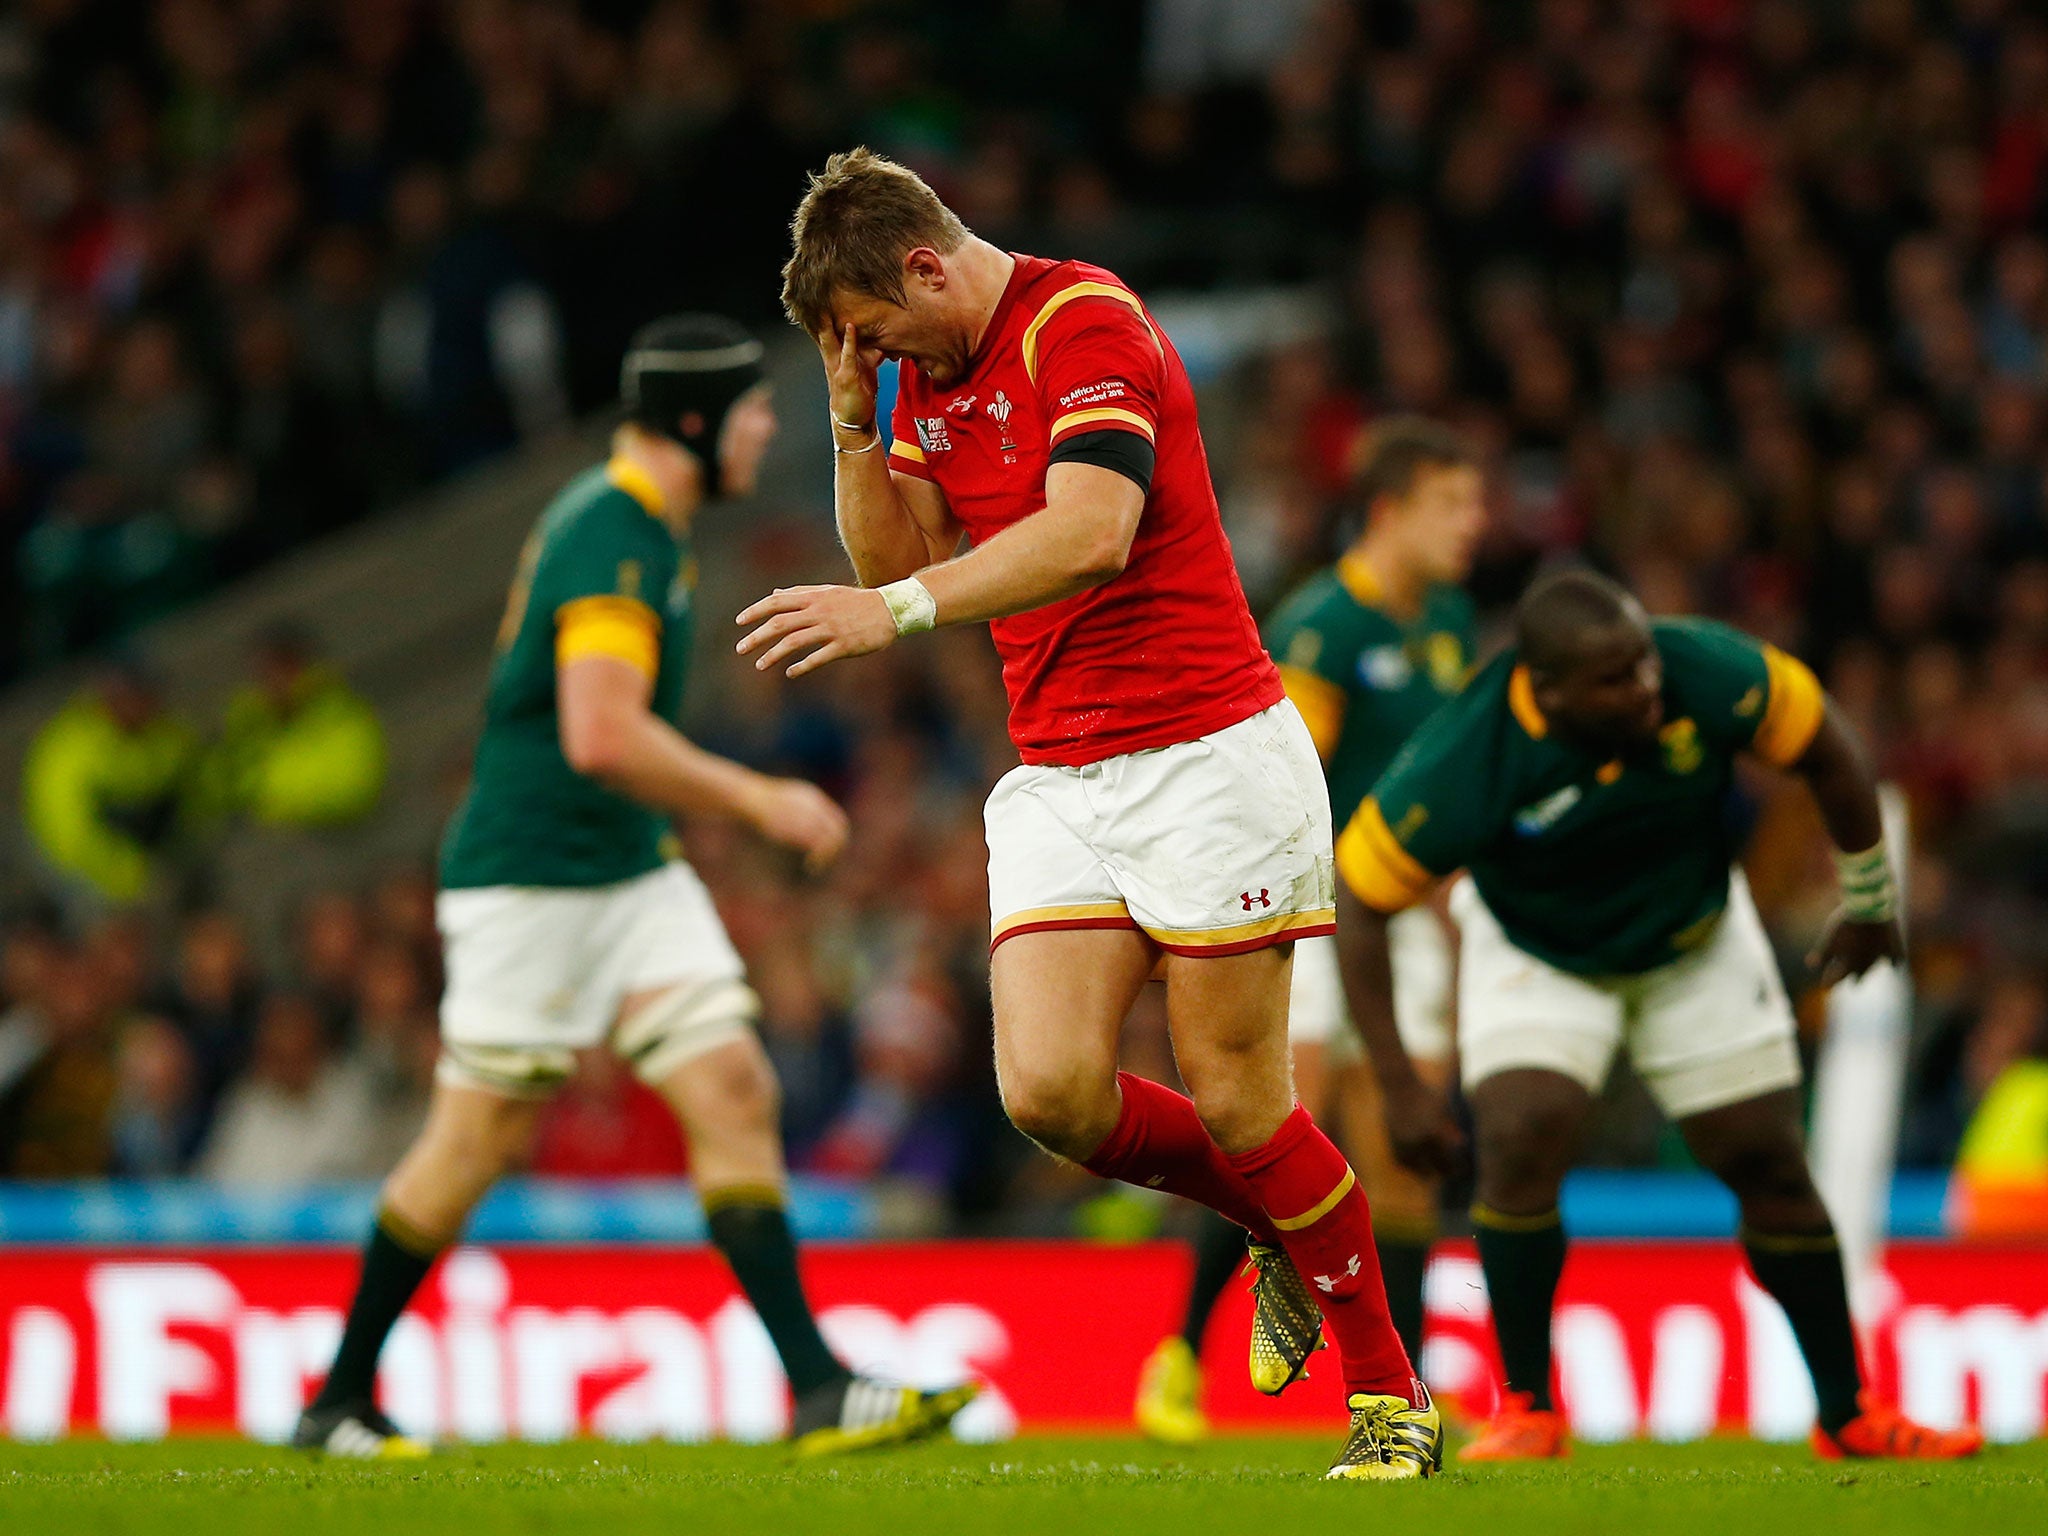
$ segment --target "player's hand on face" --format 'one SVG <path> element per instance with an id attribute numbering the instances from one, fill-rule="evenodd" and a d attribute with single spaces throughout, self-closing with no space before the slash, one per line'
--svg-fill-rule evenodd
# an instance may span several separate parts
<path id="1" fill-rule="evenodd" d="M 758 831 L 770 840 L 803 853 L 806 867 L 816 873 L 831 864 L 843 849 L 849 834 L 849 821 L 843 809 L 817 786 L 802 779 L 769 779 L 753 818 Z"/>
<path id="2" fill-rule="evenodd" d="M 823 330 L 816 337 L 827 374 L 831 415 L 836 421 L 858 426 L 872 423 L 876 414 L 877 370 L 880 355 L 872 349 L 862 347 L 855 327 L 850 322 L 839 331 Z"/>
<path id="3" fill-rule="evenodd" d="M 1443 1094 L 1417 1079 L 1409 1088 L 1383 1093 L 1386 1124 L 1395 1158 L 1404 1166 L 1419 1173 L 1453 1179 L 1462 1171 L 1466 1155 L 1466 1140 Z"/>
<path id="4" fill-rule="evenodd" d="M 1820 944 L 1808 958 L 1810 964 L 1818 969 L 1821 985 L 1828 986 L 1850 977 L 1860 976 L 1880 961 L 1902 962 L 1905 948 L 1902 928 L 1896 919 L 1874 922 L 1849 921 L 1838 916 L 1830 925 Z"/>
<path id="5" fill-rule="evenodd" d="M 870 654 L 896 641 L 898 632 L 887 602 L 877 590 L 842 586 L 804 586 L 777 590 L 739 614 L 736 623 L 756 626 L 737 645 L 738 654 L 755 656 L 756 670 L 765 670 L 788 658 L 798 658 L 787 669 L 793 679 L 837 659 Z"/>

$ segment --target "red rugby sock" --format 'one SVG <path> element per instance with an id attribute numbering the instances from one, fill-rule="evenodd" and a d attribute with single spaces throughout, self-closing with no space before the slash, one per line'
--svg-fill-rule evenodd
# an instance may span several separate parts
<path id="1" fill-rule="evenodd" d="M 1209 1136 L 1190 1099 L 1156 1082 L 1120 1072 L 1116 1077 L 1122 1096 L 1122 1113 L 1116 1129 L 1083 1164 L 1092 1173 L 1143 1187 L 1161 1189 L 1207 1206 L 1269 1244 L 1279 1240 L 1256 1195 Z"/>
<path id="2" fill-rule="evenodd" d="M 1278 1229 L 1282 1244 L 1316 1295 L 1337 1346 L 1347 1393 L 1393 1394 L 1414 1402 L 1415 1374 L 1390 1315 L 1364 1193 L 1344 1157 L 1315 1124 L 1305 1108 L 1298 1105 L 1265 1146 L 1229 1157 Z"/>

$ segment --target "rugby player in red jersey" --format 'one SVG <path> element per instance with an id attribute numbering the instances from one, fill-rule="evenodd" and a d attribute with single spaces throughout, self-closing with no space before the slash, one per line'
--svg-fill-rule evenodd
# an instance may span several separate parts
<path id="1" fill-rule="evenodd" d="M 1293 940 L 1334 931 L 1332 837 L 1319 757 L 1262 644 L 1229 555 L 1184 366 L 1139 299 L 1106 270 L 1008 253 L 973 236 L 913 172 L 862 149 L 831 158 L 797 209 L 783 295 L 790 316 L 818 340 L 831 389 L 838 527 L 861 585 L 784 588 L 745 610 L 740 652 L 798 675 L 938 625 L 989 622 L 1002 662 L 1020 765 L 988 800 L 996 1062 L 1006 1110 L 1026 1135 L 1100 1175 L 1200 1200 L 1247 1229 L 1259 1272 L 1252 1352 L 1254 1384 L 1275 1393 L 1300 1376 L 1327 1320 L 1345 1379 L 1352 1428 L 1331 1477 L 1424 1477 L 1441 1463 L 1441 1423 L 1390 1322 L 1364 1195 L 1346 1161 L 1293 1098 L 1286 1027 Z M 1122 1021 L 1162 957 L 1175 1055 L 1192 1098 L 1116 1070 Z M 901 362 L 893 444 L 885 454 L 875 412 L 875 369 L 885 357 Z"/>

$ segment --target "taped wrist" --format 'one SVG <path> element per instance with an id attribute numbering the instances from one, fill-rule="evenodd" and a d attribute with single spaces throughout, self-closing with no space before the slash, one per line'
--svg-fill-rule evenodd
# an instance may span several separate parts
<path id="1" fill-rule="evenodd" d="M 1156 453 L 1152 443 L 1138 433 L 1111 429 L 1075 433 L 1052 448 L 1047 464 L 1081 462 L 1112 470 L 1132 480 L 1148 493 L 1156 465 Z"/>
<path id="2" fill-rule="evenodd" d="M 887 604 L 899 637 L 932 630 L 936 622 L 936 601 L 920 580 L 914 576 L 877 588 Z"/>
<path id="3" fill-rule="evenodd" d="M 1898 890 L 1884 838 L 1880 837 L 1870 848 L 1853 853 L 1836 850 L 1834 854 L 1842 896 L 1844 917 L 1854 922 L 1886 922 L 1896 917 L 1898 910 Z"/>

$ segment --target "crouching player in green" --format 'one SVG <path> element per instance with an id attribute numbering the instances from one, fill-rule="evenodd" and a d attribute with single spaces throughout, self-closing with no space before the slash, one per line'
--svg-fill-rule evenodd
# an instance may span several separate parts
<path id="1" fill-rule="evenodd" d="M 294 1444 L 354 1458 L 424 1455 L 425 1447 L 399 1433 L 374 1402 L 374 1374 L 384 1340 L 432 1264 L 494 1182 L 523 1159 L 540 1107 L 573 1069 L 575 1051 L 608 1043 L 668 1102 L 685 1130 L 710 1232 L 768 1331 L 795 1393 L 794 1441 L 802 1452 L 831 1452 L 917 1439 L 944 1428 L 974 1393 L 971 1385 L 928 1394 L 851 1373 L 824 1342 L 803 1292 L 784 1206 L 777 1081 L 754 1029 L 759 1005 L 702 882 L 668 847 L 667 821 L 683 813 L 732 816 L 821 867 L 837 856 L 848 833 L 842 810 L 809 782 L 770 778 L 697 748 L 673 727 L 688 667 L 695 571 L 688 532 L 704 502 L 750 491 L 775 424 L 756 339 L 715 316 L 678 316 L 649 325 L 635 337 L 624 364 L 625 412 L 609 462 L 574 479 L 542 515 L 523 552 L 499 634 L 471 787 L 444 841 L 438 914 L 449 978 L 441 1012 L 442 1052 L 425 1128 L 388 1181 L 334 1364 L 295 1431 Z"/>
<path id="2" fill-rule="evenodd" d="M 1913 1423 L 1864 1389 L 1837 1239 L 1804 1160 L 1793 1014 L 1741 873 L 1727 809 L 1737 755 L 1748 753 L 1805 780 L 1838 852 L 1844 904 L 1817 957 L 1828 982 L 1901 957 L 1903 942 L 1873 779 L 1856 738 L 1803 663 L 1726 627 L 1701 620 L 1649 621 L 1630 594 L 1598 576 L 1571 572 L 1539 583 L 1518 607 L 1516 648 L 1489 665 L 1407 743 L 1338 839 L 1340 962 L 1353 1015 L 1371 1051 L 1397 1156 L 1417 1169 L 1447 1168 L 1460 1146 L 1443 1096 L 1410 1067 L 1395 1026 L 1388 921 L 1462 867 L 1450 904 L 1460 929 L 1459 1049 L 1477 1142 L 1475 1226 L 1507 1379 L 1506 1405 L 1462 1459 L 1505 1460 L 1563 1456 L 1568 1444 L 1551 1396 L 1551 1312 L 1565 1253 L 1557 1196 L 1616 1050 L 1622 1047 L 1699 1162 L 1725 1182 L 1740 1202 L 1743 1245 L 1756 1280 L 1786 1311 L 1819 1400 L 1815 1445 L 1822 1455 L 1954 1458 L 1981 1447 L 1975 1430 L 1936 1432 Z"/>

